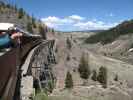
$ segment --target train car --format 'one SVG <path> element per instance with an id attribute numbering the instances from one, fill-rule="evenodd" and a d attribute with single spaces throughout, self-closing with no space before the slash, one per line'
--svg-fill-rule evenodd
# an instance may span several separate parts
<path id="1" fill-rule="evenodd" d="M 15 25 L 11 23 L 0 23 L 0 32 L 6 32 L 7 34 L 11 34 L 11 32 L 19 32 L 23 34 L 21 35 L 23 36 L 19 37 L 21 41 L 21 45 L 20 43 L 19 45 L 15 47 L 11 47 L 5 54 L 1 55 L 0 56 L 0 100 L 13 100 L 13 97 L 16 90 L 14 89 L 16 89 L 16 85 L 19 78 L 18 79 L 19 73 L 20 68 L 24 61 L 27 55 L 31 49 L 38 45 L 42 42 L 41 37 L 40 35 L 33 35 L 29 33 L 22 30 Z"/>
<path id="2" fill-rule="evenodd" d="M 43 38 L 41 36 L 37 34 L 33 34 L 23 30 L 16 25 L 12 23 L 0 23 L 0 32 L 4 32 L 8 33 L 6 34 L 10 36 L 7 36 L 12 40 L 16 40 L 16 37 L 18 41 L 19 39 L 18 43 L 19 42 L 23 43 L 21 42 L 27 42 L 26 39 L 26 37 L 28 41 L 28 39 L 32 40 L 41 39 Z M 4 42 L 2 41 L 4 40 L 6 40 L 0 37 L 0 42 Z M 26 41 L 23 41 L 24 40 Z M 3 43 L 0 43 L 1 44 Z"/>

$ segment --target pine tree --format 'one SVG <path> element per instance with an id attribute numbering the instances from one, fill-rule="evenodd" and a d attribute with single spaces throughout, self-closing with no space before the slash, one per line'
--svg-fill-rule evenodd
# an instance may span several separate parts
<path id="1" fill-rule="evenodd" d="M 31 33 L 33 33 L 32 25 L 29 21 L 27 24 L 27 31 Z"/>
<path id="2" fill-rule="evenodd" d="M 32 14 L 32 25 L 35 29 L 36 28 L 36 24 L 34 16 Z"/>
<path id="3" fill-rule="evenodd" d="M 96 70 L 93 70 L 92 74 L 93 72 L 91 79 L 95 81 L 97 81 L 97 74 Z"/>
<path id="4" fill-rule="evenodd" d="M 90 70 L 88 63 L 88 60 L 86 60 L 84 54 L 83 54 L 80 60 L 80 62 L 78 70 L 80 74 L 80 77 L 84 79 L 88 79 L 91 73 Z"/>
<path id="5" fill-rule="evenodd" d="M 101 68 L 100 66 L 98 77 L 97 75 L 97 79 L 103 86 L 103 88 L 106 88 L 107 86 L 107 68 L 106 68 L 102 66 Z"/>
<path id="6" fill-rule="evenodd" d="M 48 86 L 47 87 L 49 92 L 52 93 L 54 86 L 53 81 L 52 80 L 48 82 Z"/>
<path id="7" fill-rule="evenodd" d="M 114 79 L 114 81 L 118 81 L 118 76 L 117 73 Z"/>
<path id="8" fill-rule="evenodd" d="M 71 73 L 68 71 L 66 76 L 65 83 L 65 87 L 68 88 L 72 88 L 73 86 L 73 81 Z"/>
<path id="9" fill-rule="evenodd" d="M 53 28 L 52 27 L 51 31 L 53 34 L 55 32 Z"/>
<path id="10" fill-rule="evenodd" d="M 70 39 L 68 37 L 66 40 L 67 48 L 70 50 L 72 48 L 72 44 Z"/>
<path id="11" fill-rule="evenodd" d="M 18 18 L 20 19 L 24 16 L 24 12 L 23 8 L 20 8 L 18 12 Z"/>
<path id="12" fill-rule="evenodd" d="M 44 26 L 40 24 L 39 27 L 39 34 L 44 38 L 42 39 L 46 39 L 46 38 L 47 26 L 46 28 L 42 27 Z"/>
<path id="13" fill-rule="evenodd" d="M 66 58 L 67 61 L 70 61 L 70 55 L 68 54 Z"/>

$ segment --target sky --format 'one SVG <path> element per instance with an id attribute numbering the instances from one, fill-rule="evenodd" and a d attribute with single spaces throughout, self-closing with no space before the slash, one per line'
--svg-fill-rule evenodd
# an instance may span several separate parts
<path id="1" fill-rule="evenodd" d="M 126 20 L 133 19 L 133 0 L 7 0 L 5 1 L 9 1 L 13 4 L 16 3 L 18 7 L 20 7 L 24 8 L 25 11 L 31 15 L 32 15 L 38 19 L 39 19 L 44 22 L 44 23 L 50 27 L 54 28 L 55 30 L 64 31 L 72 31 L 91 30 L 97 30 L 108 29 L 117 25 L 123 21 Z"/>

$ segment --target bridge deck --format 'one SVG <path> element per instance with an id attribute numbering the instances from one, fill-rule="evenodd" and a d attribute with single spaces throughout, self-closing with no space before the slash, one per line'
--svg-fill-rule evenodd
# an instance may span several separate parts
<path id="1" fill-rule="evenodd" d="M 34 93 L 33 84 L 33 77 L 31 76 L 23 76 L 27 74 L 28 69 L 30 62 L 32 58 L 32 54 L 33 55 L 35 50 L 37 49 L 39 45 L 35 47 L 29 52 L 29 53 L 24 63 L 21 68 L 22 71 L 21 76 L 22 76 L 21 81 L 21 86 L 22 86 L 20 90 L 21 94 L 21 99 L 24 100 L 28 100 L 32 93 Z"/>
<path id="2" fill-rule="evenodd" d="M 21 71 L 22 69 L 22 75 L 25 75 L 27 72 L 30 62 L 31 59 L 34 52 L 38 47 L 37 45 L 36 47 L 31 50 L 26 59 L 23 65 L 22 66 Z"/>

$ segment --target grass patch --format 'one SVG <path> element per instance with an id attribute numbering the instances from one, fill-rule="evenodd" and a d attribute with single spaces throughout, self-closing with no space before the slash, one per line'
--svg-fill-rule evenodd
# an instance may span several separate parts
<path id="1" fill-rule="evenodd" d="M 34 98 L 33 100 L 48 100 L 48 96 L 43 92 L 39 92 L 41 93 L 37 93 Z"/>

